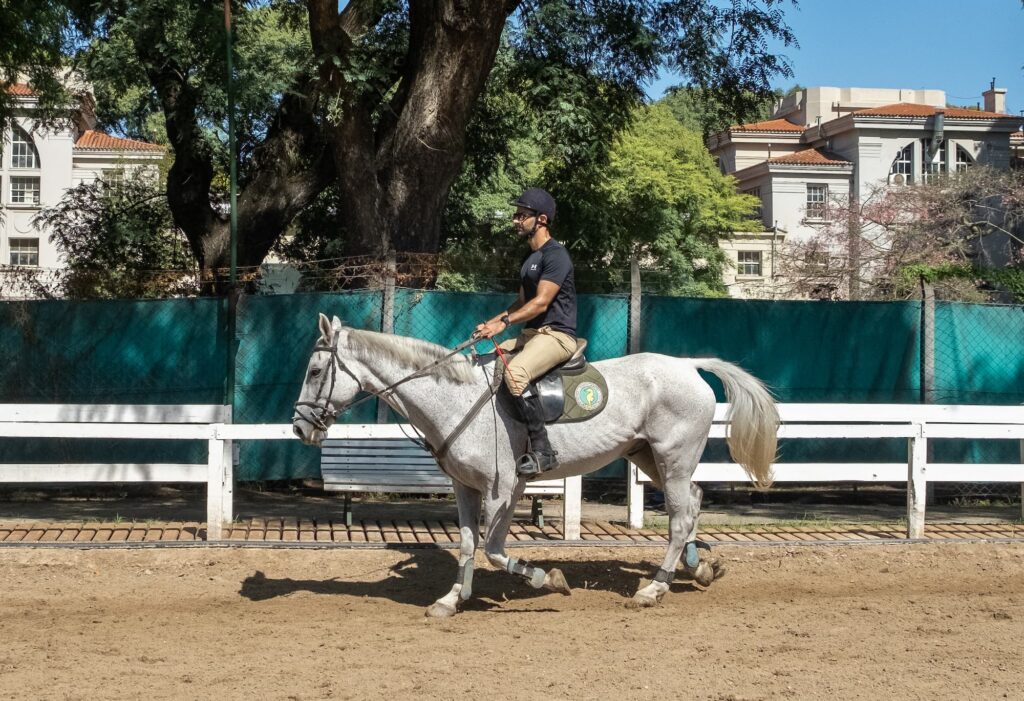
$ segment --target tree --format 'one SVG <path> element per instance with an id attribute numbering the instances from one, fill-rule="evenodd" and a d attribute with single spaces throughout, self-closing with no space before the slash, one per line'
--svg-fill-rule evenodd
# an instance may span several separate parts
<path id="1" fill-rule="evenodd" d="M 397 0 L 351 0 L 339 13 L 337 0 L 308 0 L 304 3 L 282 1 L 270 3 L 236 3 L 239 78 L 243 95 L 251 87 L 256 104 L 269 107 L 253 133 L 242 134 L 244 177 L 239 203 L 239 262 L 257 266 L 291 221 L 333 184 L 343 224 L 344 253 L 382 253 L 388 249 L 434 252 L 441 246 L 445 202 L 466 158 L 468 133 L 504 35 L 516 62 L 510 79 L 547 128 L 566 137 L 549 156 L 569 164 L 600 160 L 642 96 L 642 85 L 666 65 L 701 86 L 719 85 L 727 94 L 763 93 L 772 75 L 789 72 L 788 63 L 767 51 L 766 38 L 794 43 L 780 10 L 785 0 L 743 0 L 722 5 L 705 0 L 570 2 L 566 0 L 444 0 L 408 3 Z M 169 173 L 167 190 L 171 211 L 205 270 L 227 265 L 227 218 L 215 180 L 225 131 L 222 94 L 224 43 L 219 3 L 107 0 L 78 15 L 92 40 L 85 64 L 94 83 L 127 81 L 138 89 L 138 109 L 125 124 L 147 125 L 150 113 L 159 110 L 176 160 Z M 295 55 L 270 65 L 266 79 L 254 65 L 282 48 L 269 43 L 262 53 L 251 48 L 271 25 L 294 31 L 305 23 L 309 40 L 288 43 Z"/>
<path id="2" fill-rule="evenodd" d="M 752 93 L 746 94 L 738 104 L 729 100 L 727 95 L 723 95 L 720 89 L 709 89 L 697 87 L 680 87 L 673 90 L 659 101 L 670 107 L 674 116 L 687 128 L 707 136 L 724 130 L 733 124 L 768 120 L 774 112 L 777 103 L 789 95 L 801 90 L 801 86 L 795 85 L 786 91 L 778 89 L 758 94 Z"/>
<path id="3" fill-rule="evenodd" d="M 65 58 L 70 50 L 72 27 L 69 11 L 65 3 L 48 0 L 6 0 L 0 3 L 0 134 L 10 128 L 17 98 L 10 90 L 15 84 L 29 84 L 38 105 L 33 116 L 38 125 L 45 125 L 69 116 L 68 107 L 71 103 L 71 97 L 65 85 Z"/>
<path id="4" fill-rule="evenodd" d="M 173 225 L 162 182 L 151 170 L 137 169 L 116 180 L 100 180 L 75 186 L 53 207 L 42 210 L 37 217 L 38 223 L 52 230 L 51 236 L 66 262 L 53 293 L 69 298 L 130 298 L 164 296 L 169 293 L 195 293 L 198 289 L 195 263 L 182 232 Z"/>
<path id="5" fill-rule="evenodd" d="M 758 202 L 752 197 L 737 193 L 733 178 L 720 174 L 700 135 L 681 126 L 664 104 L 638 108 L 633 125 L 618 136 L 610 152 L 609 167 L 595 173 L 593 188 L 577 179 L 566 183 L 565 221 L 559 231 L 571 244 L 577 259 L 603 263 L 598 267 L 624 274 L 634 257 L 660 273 L 650 279 L 657 291 L 676 294 L 703 295 L 725 294 L 721 275 L 726 260 L 717 240 L 735 230 L 750 228 L 750 216 Z"/>
<path id="6" fill-rule="evenodd" d="M 831 201 L 827 218 L 830 222 L 816 238 L 787 244 L 783 254 L 782 272 L 797 294 L 829 298 L 848 298 L 853 289 L 864 299 L 907 299 L 920 295 L 920 279 L 943 282 L 939 297 L 969 301 L 990 299 L 1001 290 L 1024 302 L 1024 173 L 974 166 L 963 172 L 950 174 L 929 183 L 900 187 L 878 186 L 859 202 Z"/>

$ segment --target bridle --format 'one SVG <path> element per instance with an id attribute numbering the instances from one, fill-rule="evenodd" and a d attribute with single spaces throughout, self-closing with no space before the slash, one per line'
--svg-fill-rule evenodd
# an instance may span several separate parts
<path id="1" fill-rule="evenodd" d="M 339 355 L 336 339 L 330 346 L 320 342 L 314 346 L 313 353 L 322 352 L 331 352 L 330 372 L 322 378 L 313 401 L 299 401 L 294 404 L 296 416 L 306 421 L 316 429 L 325 432 L 329 429 L 328 420 L 333 422 L 337 415 L 375 397 L 387 399 L 399 385 L 430 373 L 434 369 L 480 339 L 472 337 L 457 346 L 449 353 L 427 366 L 399 380 L 376 392 L 366 390 L 359 379 L 346 365 Z M 337 372 L 339 368 L 350 376 L 356 382 L 359 392 L 369 392 L 364 397 L 350 402 L 339 408 L 334 407 L 331 400 L 336 383 Z M 326 395 L 323 391 L 327 385 Z M 305 413 L 302 409 L 309 409 Z"/>
<path id="2" fill-rule="evenodd" d="M 298 417 L 306 421 L 316 429 L 325 432 L 329 429 L 327 419 L 333 421 L 337 415 L 362 402 L 374 397 L 372 393 L 354 402 L 351 402 L 339 410 L 333 407 L 331 400 L 336 383 L 338 367 L 354 379 L 360 392 L 364 391 L 361 381 L 343 362 L 338 353 L 337 340 L 331 345 L 319 343 L 315 346 L 312 353 L 323 352 L 331 353 L 330 369 L 329 374 L 324 374 L 313 401 L 297 401 L 294 405 L 295 412 Z M 329 380 L 329 384 L 326 394 L 322 393 Z M 303 412 L 302 408 L 309 408 L 307 412 Z"/>

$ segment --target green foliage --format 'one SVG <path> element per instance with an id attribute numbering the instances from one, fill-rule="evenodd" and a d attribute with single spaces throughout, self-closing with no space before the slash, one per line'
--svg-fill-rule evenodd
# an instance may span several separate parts
<path id="1" fill-rule="evenodd" d="M 98 6 L 99 11 L 86 35 L 90 40 L 78 57 L 97 98 L 97 116 L 102 127 L 130 137 L 166 145 L 167 140 L 164 109 L 142 56 L 153 50 L 163 59 L 187 74 L 187 86 L 194 93 L 196 122 L 203 131 L 219 172 L 228 172 L 227 134 L 226 47 L 221 4 L 183 3 L 172 0 L 148 0 L 133 3 L 109 1 Z M 264 3 L 233 3 L 236 133 L 239 160 L 239 183 L 249 180 L 253 155 L 276 115 L 281 97 L 299 76 L 309 69 L 311 51 L 308 32 L 294 20 L 287 7 Z M 215 181 L 215 190 L 226 189 L 226 175 Z"/>
<path id="2" fill-rule="evenodd" d="M 686 128 L 706 136 L 722 131 L 733 124 L 754 122 L 768 120 L 773 113 L 775 104 L 781 99 L 802 89 L 798 84 L 786 91 L 778 89 L 761 93 L 749 93 L 742 102 L 745 111 L 738 113 L 732 112 L 728 101 L 724 99 L 720 89 L 705 89 L 698 87 L 681 87 L 673 90 L 659 101 L 669 107 L 673 114 Z"/>
<path id="3" fill-rule="evenodd" d="M 554 230 L 556 237 L 571 248 L 576 262 L 578 286 L 589 291 L 622 290 L 626 282 L 631 258 L 637 255 L 644 266 L 658 271 L 647 278 L 650 287 L 660 292 L 706 296 L 724 294 L 722 275 L 725 258 L 717 239 L 737 229 L 750 229 L 749 216 L 758 202 L 750 196 L 737 194 L 732 179 L 720 174 L 698 134 L 681 126 L 664 104 L 636 109 L 633 124 L 615 139 L 605 162 L 575 169 L 559 159 L 543 158 L 543 132 L 512 141 L 509 160 L 481 179 L 468 167 L 454 190 L 449 205 L 447 255 L 452 276 L 438 280 L 449 289 L 516 289 L 514 262 L 521 258 L 526 245 L 512 235 L 510 200 L 527 187 L 538 184 L 549 187 L 560 204 Z"/>
<path id="4" fill-rule="evenodd" d="M 173 225 L 162 186 L 150 170 L 136 169 L 120 182 L 99 181 L 81 184 L 69 190 L 56 206 L 41 211 L 37 218 L 39 224 L 52 230 L 50 240 L 56 244 L 66 262 L 60 292 L 69 298 L 121 298 L 154 297 L 195 292 L 192 281 L 196 266 L 184 236 Z"/>
<path id="5" fill-rule="evenodd" d="M 37 107 L 33 116 L 38 124 L 50 124 L 67 115 L 67 107 L 72 103 L 69 91 L 59 78 L 64 66 L 64 58 L 70 50 L 70 21 L 66 3 L 47 0 L 1 0 L 0 5 L 0 133 L 9 127 L 17 99 L 7 91 L 14 83 L 28 83 L 35 94 Z"/>
<path id="6" fill-rule="evenodd" d="M 628 269 L 630 259 L 638 256 L 642 265 L 661 271 L 651 279 L 652 287 L 667 294 L 718 295 L 725 292 L 721 279 L 725 258 L 717 239 L 737 229 L 750 229 L 749 217 L 757 203 L 753 197 L 737 194 L 733 180 L 719 172 L 699 135 L 682 127 L 663 104 L 638 109 L 634 125 L 618 137 L 611 151 L 608 169 L 593 173 L 585 181 L 571 180 L 565 183 L 571 195 L 566 204 L 567 220 L 560 230 L 580 260 L 601 261 L 601 267 L 620 272 Z"/>

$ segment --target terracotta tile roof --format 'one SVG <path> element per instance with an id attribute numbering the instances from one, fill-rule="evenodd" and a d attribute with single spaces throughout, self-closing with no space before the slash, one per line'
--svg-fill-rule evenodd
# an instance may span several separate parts
<path id="1" fill-rule="evenodd" d="M 7 89 L 7 93 L 19 96 L 31 96 L 35 94 L 35 91 L 31 89 L 28 85 L 16 83 L 11 85 Z"/>
<path id="2" fill-rule="evenodd" d="M 166 150 L 162 146 L 141 141 L 111 136 L 99 131 L 91 130 L 86 130 L 74 145 L 76 149 L 109 151 L 114 150 L 157 151 Z"/>
<path id="3" fill-rule="evenodd" d="M 958 119 L 995 119 L 1014 118 L 1013 115 L 953 107 L 941 108 L 933 106 L 910 103 L 898 103 L 889 105 L 857 111 L 852 114 L 856 116 L 911 117 L 927 117 L 932 116 L 940 109 L 945 112 L 946 117 Z"/>
<path id="4" fill-rule="evenodd" d="M 852 165 L 852 163 L 833 153 L 819 149 L 811 148 L 791 154 L 775 157 L 768 160 L 770 164 L 816 166 L 845 166 Z"/>
<path id="5" fill-rule="evenodd" d="M 728 132 L 786 132 L 801 133 L 804 131 L 804 127 L 796 125 L 782 118 L 755 123 L 742 125 L 733 125 L 728 128 Z"/>

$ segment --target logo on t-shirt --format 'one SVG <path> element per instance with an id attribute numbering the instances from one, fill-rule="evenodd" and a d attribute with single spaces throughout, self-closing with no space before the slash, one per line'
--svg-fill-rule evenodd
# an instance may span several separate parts
<path id="1" fill-rule="evenodd" d="M 537 270 L 538 266 L 537 264 L 532 264 L 530 268 L 531 271 L 533 271 Z"/>

